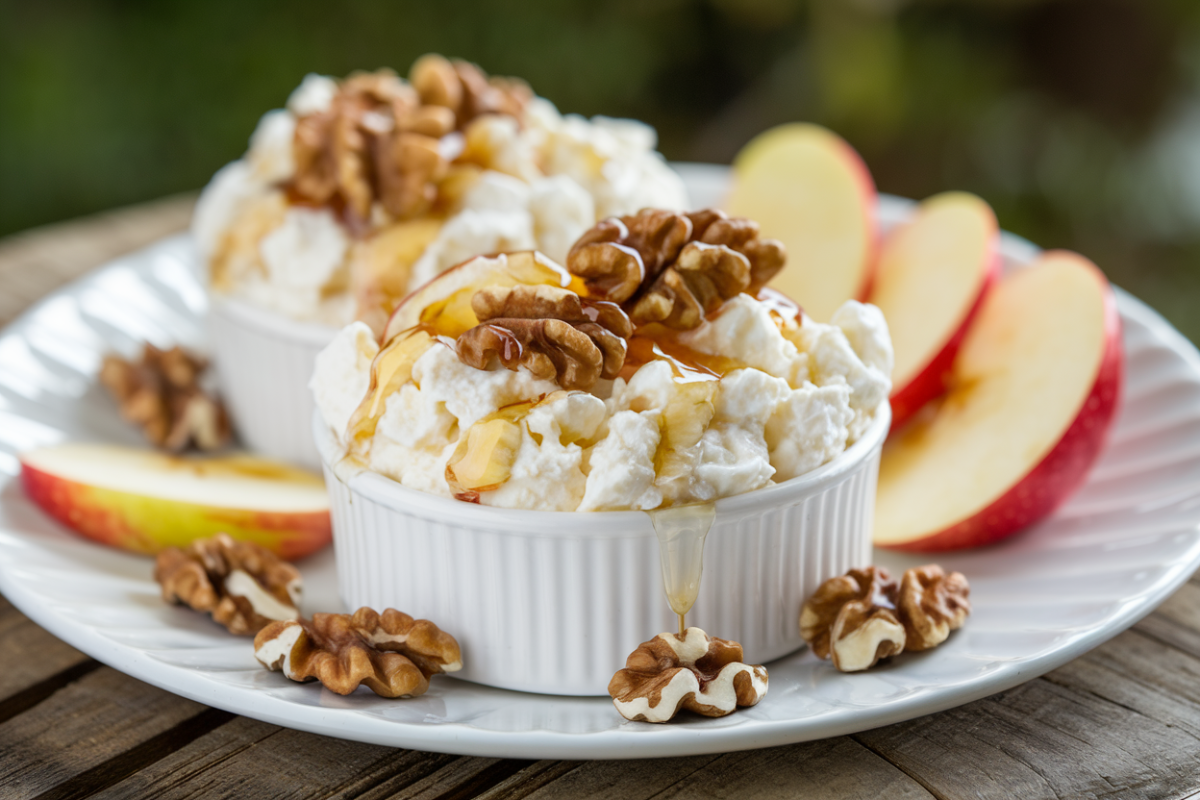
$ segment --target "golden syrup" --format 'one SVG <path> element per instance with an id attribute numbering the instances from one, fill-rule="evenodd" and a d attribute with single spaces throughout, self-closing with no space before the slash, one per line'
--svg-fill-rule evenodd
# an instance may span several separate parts
<path id="1" fill-rule="evenodd" d="M 746 366 L 733 359 L 702 353 L 679 341 L 672 332 L 662 330 L 649 330 L 660 326 L 647 326 L 637 331 L 628 341 L 625 362 L 619 376 L 628 381 L 639 368 L 652 361 L 659 360 L 666 361 L 671 367 L 677 381 L 682 382 L 707 381 L 717 381 L 727 373 Z"/>
<path id="2" fill-rule="evenodd" d="M 664 588 L 669 605 L 678 617 L 680 634 L 686 631 L 686 614 L 693 606 L 698 595 L 703 569 L 703 551 L 705 540 L 715 518 L 715 504 L 705 503 L 657 509 L 647 512 L 655 529 L 659 544 L 660 565 Z"/>

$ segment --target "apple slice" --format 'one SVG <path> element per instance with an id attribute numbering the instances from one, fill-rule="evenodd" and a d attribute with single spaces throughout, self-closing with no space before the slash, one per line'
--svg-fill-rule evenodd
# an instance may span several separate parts
<path id="1" fill-rule="evenodd" d="M 1115 414 L 1123 373 L 1121 327 L 1113 293 L 1101 271 L 1080 255 L 1060 251 L 1045 253 L 1035 265 L 1006 276 L 989 292 L 955 359 L 947 394 L 928 405 L 885 446 L 879 477 L 874 533 L 875 545 L 917 551 L 946 550 L 986 544 L 1004 538 L 1047 515 L 1080 484 L 1100 451 Z"/>
<path id="2" fill-rule="evenodd" d="M 185 546 L 193 540 L 224 532 L 235 538 L 256 543 L 287 559 L 299 558 L 327 546 L 332 537 L 327 494 L 321 477 L 280 463 L 246 455 L 211 458 L 183 458 L 151 451 L 98 444 L 64 444 L 31 451 L 20 455 L 22 484 L 29 498 L 60 523 L 99 543 L 150 555 L 171 546 Z"/>
<path id="3" fill-rule="evenodd" d="M 994 214 L 986 202 L 971 194 L 951 191 L 923 201 L 913 219 L 889 233 L 883 242 L 869 301 L 884 311 L 895 352 L 891 403 L 893 416 L 892 429 L 897 430 L 922 405 L 945 391 L 945 383 L 964 335 L 982 305 L 983 297 L 1000 275 L 999 228 Z"/>
<path id="4" fill-rule="evenodd" d="M 825 323 L 847 299 L 864 299 L 870 286 L 877 242 L 876 191 L 867 167 L 849 144 L 827 129 L 811 124 L 786 124 L 761 133 L 741 150 L 733 164 L 733 188 L 727 204 L 730 213 L 758 221 L 764 236 L 781 240 L 788 251 L 787 267 L 777 275 L 771 284 L 798 302 L 811 318 Z"/>
<path id="5" fill-rule="evenodd" d="M 388 322 L 382 340 L 386 343 L 399 333 L 421 324 L 429 325 L 434 334 L 455 338 L 479 323 L 471 307 L 471 299 L 478 290 L 486 286 L 547 285 L 560 286 L 584 294 L 585 290 L 581 279 L 574 277 L 563 267 L 539 252 L 529 251 L 476 257 L 443 272 L 409 294 L 394 311 Z"/>

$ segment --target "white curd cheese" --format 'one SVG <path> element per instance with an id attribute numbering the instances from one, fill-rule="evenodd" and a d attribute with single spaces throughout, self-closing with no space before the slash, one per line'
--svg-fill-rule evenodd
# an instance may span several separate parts
<path id="1" fill-rule="evenodd" d="M 669 362 L 655 359 L 603 389 L 607 399 L 583 392 L 561 393 L 555 383 L 534 378 L 525 368 L 479 370 L 462 363 L 449 345 L 435 342 L 413 365 L 412 380 L 390 396 L 370 445 L 368 467 L 415 489 L 450 497 L 445 471 L 461 437 L 473 425 L 506 406 L 546 398 L 518 421 L 521 436 L 508 478 L 498 489 L 479 492 L 481 504 L 541 510 L 643 510 L 733 496 L 802 475 L 834 459 L 856 438 L 856 425 L 868 425 L 891 387 L 883 369 L 890 369 L 892 349 L 882 317 L 874 307 L 849 302 L 833 317 L 838 324 L 820 324 L 806 318 L 789 340 L 759 302 L 740 295 L 695 331 L 680 337 L 701 352 L 725 355 L 744 365 L 716 380 L 681 383 Z M 367 388 L 370 358 L 377 348 L 364 324 L 347 327 L 318 358 L 312 386 L 319 410 L 332 429 L 341 432 Z M 670 446 L 663 431 L 673 431 Z"/>
<path id="2" fill-rule="evenodd" d="M 369 387 L 371 363 L 379 349 L 372 331 L 365 323 L 355 322 L 342 329 L 316 358 L 314 375 L 309 384 L 316 406 L 323 418 L 345 446 L 344 435 L 353 414 L 365 397 Z"/>
<path id="3" fill-rule="evenodd" d="M 410 291 L 451 267 L 479 254 L 538 249 L 557 261 L 564 261 L 572 242 L 603 217 L 637 212 L 642 207 L 685 208 L 689 204 L 682 182 L 657 152 L 654 129 L 635 121 L 560 115 L 550 102 L 535 97 L 520 120 L 502 115 L 479 116 L 467 129 L 465 148 L 473 162 L 486 167 L 456 206 L 450 208 L 439 233 L 413 263 L 405 284 Z M 204 261 L 220 260 L 225 266 L 217 289 L 299 320 L 343 325 L 354 317 L 356 305 L 350 285 L 357 278 L 337 273 L 352 235 L 328 209 L 292 209 L 279 227 L 242 225 L 240 237 L 227 236 L 263 197 L 275 194 L 286 203 L 280 188 L 295 176 L 294 136 L 298 118 L 329 110 L 340 88 L 336 80 L 309 73 L 289 97 L 285 108 L 265 113 L 254 132 L 246 156 L 220 170 L 201 194 L 193 221 L 193 233 Z M 448 158 L 455 158 L 464 146 L 464 136 L 456 131 L 442 140 Z M 393 222 L 378 203 L 372 208 L 370 231 L 386 229 Z M 327 224 L 294 218 L 293 212 L 323 215 L 341 228 L 341 237 L 333 236 Z M 327 282 L 314 286 L 312 281 L 323 274 Z"/>

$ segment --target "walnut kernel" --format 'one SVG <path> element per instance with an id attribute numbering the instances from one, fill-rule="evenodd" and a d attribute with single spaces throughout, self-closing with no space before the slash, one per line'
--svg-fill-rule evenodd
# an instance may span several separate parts
<path id="1" fill-rule="evenodd" d="M 768 674 L 764 667 L 742 663 L 743 655 L 741 644 L 709 636 L 699 628 L 691 627 L 683 634 L 663 633 L 640 645 L 627 659 L 626 667 L 614 674 L 608 688 L 616 709 L 625 718 L 636 721 L 667 722 L 674 718 L 681 708 L 706 716 L 715 717 L 728 715 L 740 707 L 754 706 L 767 694 Z"/>
<path id="2" fill-rule="evenodd" d="M 259 632 L 255 639 L 255 657 L 269 670 L 283 672 L 289 679 L 300 682 L 317 680 L 330 690 L 343 695 L 351 694 L 361 683 L 379 695 L 388 698 L 420 696 L 426 692 L 432 675 L 462 669 L 461 652 L 457 641 L 428 620 L 417 620 L 391 608 L 380 614 L 365 606 L 352 614 L 315 614 L 313 619 L 272 623 Z"/>

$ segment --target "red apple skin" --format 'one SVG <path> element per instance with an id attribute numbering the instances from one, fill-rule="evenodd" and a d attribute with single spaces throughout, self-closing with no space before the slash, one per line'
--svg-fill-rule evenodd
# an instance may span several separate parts
<path id="1" fill-rule="evenodd" d="M 901 544 L 886 545 L 887 549 L 914 552 L 940 552 L 987 545 L 1003 540 L 1049 515 L 1081 485 L 1103 447 L 1116 415 L 1123 384 L 1124 362 L 1121 321 L 1111 287 L 1105 287 L 1105 349 L 1095 381 L 1076 418 L 1057 443 L 1036 467 L 1004 494 L 978 513 L 936 534 Z"/>
<path id="2" fill-rule="evenodd" d="M 21 479 L 25 494 L 47 514 L 73 531 L 94 542 L 134 552 L 153 555 L 170 546 L 184 546 L 194 540 L 225 532 L 234 538 L 254 542 L 289 560 L 302 558 L 327 546 L 332 540 L 331 520 L 327 510 L 316 512 L 267 512 L 219 507 L 149 498 L 74 482 L 22 462 Z M 161 513 L 168 503 L 171 509 L 170 515 Z"/>
<path id="3" fill-rule="evenodd" d="M 988 293 L 1001 277 L 1002 259 L 998 251 L 988 264 L 980 291 L 973 304 L 964 316 L 953 335 L 948 339 L 941 349 L 907 385 L 898 389 L 889 399 L 893 416 L 890 432 L 896 431 L 924 405 L 935 398 L 944 394 L 948 387 L 946 381 L 951 372 L 955 358 L 968 330 L 980 311 Z"/>

